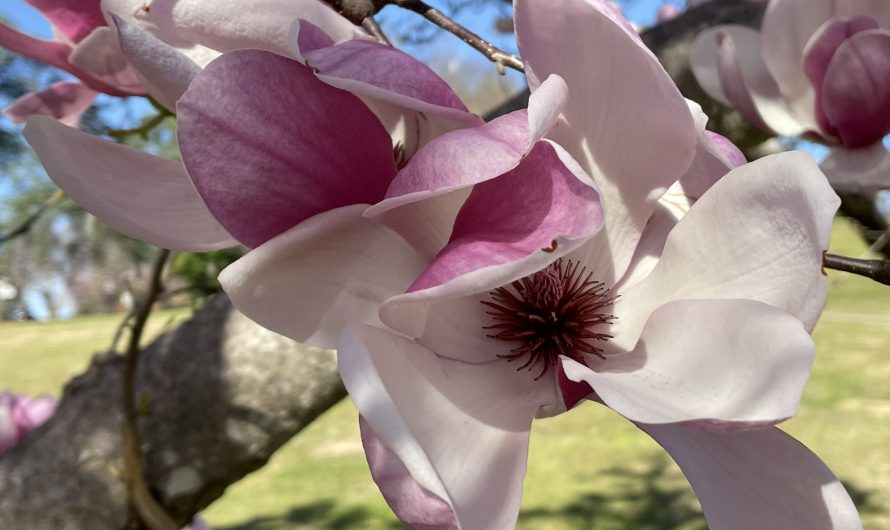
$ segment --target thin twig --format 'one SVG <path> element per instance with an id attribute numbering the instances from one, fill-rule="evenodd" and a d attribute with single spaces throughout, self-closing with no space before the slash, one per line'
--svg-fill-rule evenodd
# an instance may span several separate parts
<path id="1" fill-rule="evenodd" d="M 42 216 L 48 211 L 60 203 L 65 197 L 64 193 L 60 188 L 44 201 L 37 210 L 5 234 L 0 234 L 0 245 L 18 237 L 22 236 L 28 233 Z"/>
<path id="2" fill-rule="evenodd" d="M 373 16 L 368 16 L 362 22 L 362 26 L 367 32 L 378 40 L 382 44 L 388 46 L 392 46 L 391 42 L 383 31 L 379 24 Z"/>
<path id="3" fill-rule="evenodd" d="M 125 474 L 125 481 L 130 499 L 142 521 L 152 530 L 177 530 L 178 526 L 153 496 L 145 482 L 142 470 L 141 445 L 137 422 L 139 413 L 135 391 L 135 383 L 140 351 L 140 340 L 153 305 L 157 298 L 163 290 L 162 275 L 170 254 L 170 250 L 160 250 L 153 265 L 149 289 L 144 298 L 139 304 L 133 319 L 125 361 L 123 380 L 123 398 L 125 418 L 123 430 L 123 450 Z"/>
<path id="4" fill-rule="evenodd" d="M 825 253 L 823 256 L 823 266 L 826 268 L 845 272 L 865 277 L 886 285 L 890 285 L 890 260 L 875 260 L 859 259 Z"/>
<path id="5" fill-rule="evenodd" d="M 504 66 L 524 73 L 524 67 L 521 59 L 498 48 L 438 10 L 420 0 L 389 0 L 388 3 L 413 11 L 423 16 L 428 20 L 456 36 L 483 54 L 497 66 L 499 73 L 504 74 Z"/>
<path id="6" fill-rule="evenodd" d="M 117 129 L 109 130 L 107 134 L 119 140 L 123 139 L 127 137 L 137 135 L 145 139 L 151 131 L 162 123 L 164 119 L 173 115 L 170 111 L 162 107 L 160 107 L 157 113 L 138 127 L 130 129 Z"/>

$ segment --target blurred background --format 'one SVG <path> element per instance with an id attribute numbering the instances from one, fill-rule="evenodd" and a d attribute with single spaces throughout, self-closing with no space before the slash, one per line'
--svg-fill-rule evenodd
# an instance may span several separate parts
<path id="1" fill-rule="evenodd" d="M 0 116 L 0 391 L 60 396 L 66 381 L 85 370 L 95 352 L 108 351 L 124 317 L 146 285 L 154 248 L 113 232 L 57 192 L 21 136 L 21 127 Z M 678 469 L 650 439 L 610 411 L 589 403 L 563 416 L 535 423 L 519 527 L 523 529 L 705 529 L 696 498 Z M 832 272 L 828 307 L 815 333 L 819 355 L 798 416 L 782 426 L 821 456 L 847 486 L 859 506 L 867 528 L 890 530 L 890 290 L 861 278 Z M 266 466 L 231 487 L 202 514 L 211 527 L 229 530 L 399 528 L 370 478 L 360 444 L 353 406 L 344 400 L 283 447 Z M 453 86 L 472 110 L 483 115 L 525 88 L 522 76 L 512 71 L 501 77 L 484 58 L 412 14 L 388 7 L 378 16 L 382 26 L 398 46 L 430 65 Z M 167 295 L 151 317 L 146 339 L 177 326 L 219 288 L 214 277 L 240 254 L 237 249 L 204 254 L 180 253 L 174 257 Z M 142 97 L 117 98 L 101 95 L 82 119 L 83 130 L 172 158 L 177 157 L 174 120 L 168 117 L 146 135 L 120 133 L 139 126 L 157 111 Z M 515 53 L 508 2 L 501 0 L 430 1 L 502 48 Z M 0 107 L 39 87 L 68 77 L 62 72 L 0 49 Z M 0 19 L 31 34 L 51 39 L 51 31 L 40 14 L 19 0 L 0 3 Z M 862 258 L 873 254 L 854 222 L 837 218 L 830 251 Z M 658 0 L 619 1 L 628 18 L 642 29 L 652 25 L 665 2 Z M 780 139 L 785 144 L 825 157 L 825 148 L 795 139 Z M 890 200 L 883 196 L 879 202 L 886 217 Z M 683 1 L 667 2 L 683 10 Z"/>

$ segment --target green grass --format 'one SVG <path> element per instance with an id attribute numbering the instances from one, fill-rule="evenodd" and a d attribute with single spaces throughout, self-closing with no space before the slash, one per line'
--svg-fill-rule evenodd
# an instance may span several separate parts
<path id="1" fill-rule="evenodd" d="M 599 405 L 587 404 L 565 415 L 535 422 L 519 530 L 704 529 L 695 497 L 676 467 L 653 442 L 627 422 Z M 818 356 L 797 417 L 782 426 L 819 454 L 847 485 L 860 505 L 866 528 L 890 530 L 890 424 L 890 290 L 860 278 L 831 272 L 830 301 L 815 334 Z M 240 530 L 313 529 L 400 529 L 371 481 L 360 446 L 354 407 L 344 400 L 278 452 L 264 468 L 242 480 L 205 511 L 205 518 L 217 529 Z M 29 392 L 58 392 L 61 384 L 86 365 L 91 351 L 107 346 L 118 318 L 90 317 L 63 323 L 0 324 L 0 387 Z M 848 255 L 861 256 L 865 249 L 845 222 L 836 224 L 831 250 Z M 154 319 L 152 330 L 158 330 L 169 316 L 163 313 Z"/>

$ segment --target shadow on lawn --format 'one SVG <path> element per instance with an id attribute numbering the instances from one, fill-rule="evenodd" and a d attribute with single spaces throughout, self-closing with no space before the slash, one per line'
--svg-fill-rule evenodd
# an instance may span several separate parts
<path id="1" fill-rule="evenodd" d="M 551 508 L 537 508 L 522 510 L 517 527 L 522 530 L 548 528 L 554 524 L 575 530 L 627 529 L 644 530 L 708 530 L 693 490 L 669 459 L 663 456 L 653 456 L 642 469 L 612 468 L 597 475 L 596 482 L 604 493 L 594 492 L 582 495 L 569 504 Z M 404 526 L 363 506 L 345 506 L 334 499 L 326 499 L 294 508 L 283 516 L 260 517 L 235 526 L 217 527 L 216 530 L 284 530 L 296 527 L 318 530 L 345 530 L 352 529 L 397 530 Z M 863 516 L 883 513 L 882 509 L 873 492 L 861 489 L 847 481 L 843 482 Z"/>
<path id="2" fill-rule="evenodd" d="M 569 528 L 580 530 L 621 529 L 650 530 L 704 530 L 708 528 L 694 492 L 685 479 L 668 458 L 660 455 L 652 457 L 643 469 L 617 468 L 608 469 L 597 476 L 596 483 L 609 485 L 598 489 L 606 493 L 596 492 L 584 494 L 571 503 L 559 507 L 527 509 L 521 512 L 518 528 L 524 530 L 540 528 L 558 522 Z M 884 512 L 874 493 L 857 487 L 848 481 L 842 481 L 863 518 Z"/>

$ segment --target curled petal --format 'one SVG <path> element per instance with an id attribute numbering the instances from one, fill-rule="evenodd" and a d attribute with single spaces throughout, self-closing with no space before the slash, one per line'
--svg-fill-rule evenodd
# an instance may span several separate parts
<path id="1" fill-rule="evenodd" d="M 192 80 L 202 69 L 179 50 L 165 43 L 153 35 L 127 23 L 119 17 L 112 15 L 120 40 L 120 47 L 126 59 L 143 81 L 142 83 L 156 100 L 170 110 L 175 110 L 175 104 L 185 91 Z"/>
<path id="2" fill-rule="evenodd" d="M 298 341 L 325 348 L 333 348 L 342 329 L 347 323 L 379 323 L 377 313 L 381 301 L 404 291 L 426 264 L 403 239 L 393 232 L 362 217 L 363 205 L 353 205 L 325 212 L 309 219 L 251 251 L 221 272 L 219 279 L 224 289 L 239 310 L 261 325 Z"/>
<path id="3" fill-rule="evenodd" d="M 23 122 L 33 115 L 49 116 L 71 127 L 77 127 L 80 121 L 80 116 L 93 102 L 97 94 L 96 92 L 80 82 L 62 82 L 55 83 L 43 91 L 27 94 L 2 111 L 15 123 Z"/>
<path id="4" fill-rule="evenodd" d="M 89 135 L 44 117 L 32 117 L 23 133 L 36 152 L 47 173 L 72 199 L 111 227 L 125 234 L 161 247 L 178 250 L 205 251 L 232 246 L 236 243 L 211 215 L 190 182 L 180 162 L 164 159 Z"/>
<path id="5" fill-rule="evenodd" d="M 415 481 L 428 492 L 449 504 L 460 528 L 502 530 L 513 529 L 518 515 L 522 481 L 525 474 L 529 432 L 532 420 L 538 408 L 555 400 L 553 380 L 534 381 L 527 373 L 517 373 L 505 362 L 473 365 L 442 359 L 414 342 L 382 330 L 366 327 L 345 330 L 338 348 L 338 361 L 345 385 L 358 409 L 382 444 L 399 459 Z"/>
<path id="6" fill-rule="evenodd" d="M 715 420 L 743 424 L 775 424 L 794 415 L 813 360 L 814 344 L 799 320 L 769 305 L 749 300 L 674 300 L 655 310 L 646 322 L 636 347 L 628 353 L 617 353 L 597 362 L 594 370 L 569 359 L 562 359 L 566 377 L 577 382 L 587 382 L 604 403 L 631 420 L 646 423 L 674 423 L 698 420 Z"/>
<path id="7" fill-rule="evenodd" d="M 775 427 L 739 432 L 722 433 L 702 430 L 682 425 L 656 425 L 638 424 L 638 426 L 663 446 L 678 464 L 697 494 L 709 526 L 723 530 L 774 529 L 804 528 L 814 530 L 856 530 L 862 527 L 856 508 L 842 484 L 817 456 L 796 440 Z"/>
<path id="8" fill-rule="evenodd" d="M 210 64 L 196 77 L 178 103 L 178 138 L 185 166 L 199 192 L 222 225 L 247 246 L 255 247 L 316 214 L 339 207 L 354 204 L 372 204 L 380 200 L 396 171 L 390 138 L 377 119 L 360 100 L 353 95 L 320 82 L 310 69 L 291 59 L 260 50 L 240 50 L 225 54 Z"/>
<path id="9" fill-rule="evenodd" d="M 854 149 L 835 148 L 820 166 L 835 189 L 850 192 L 874 192 L 890 188 L 890 154 L 882 142 L 877 142 L 870 146 Z"/>

